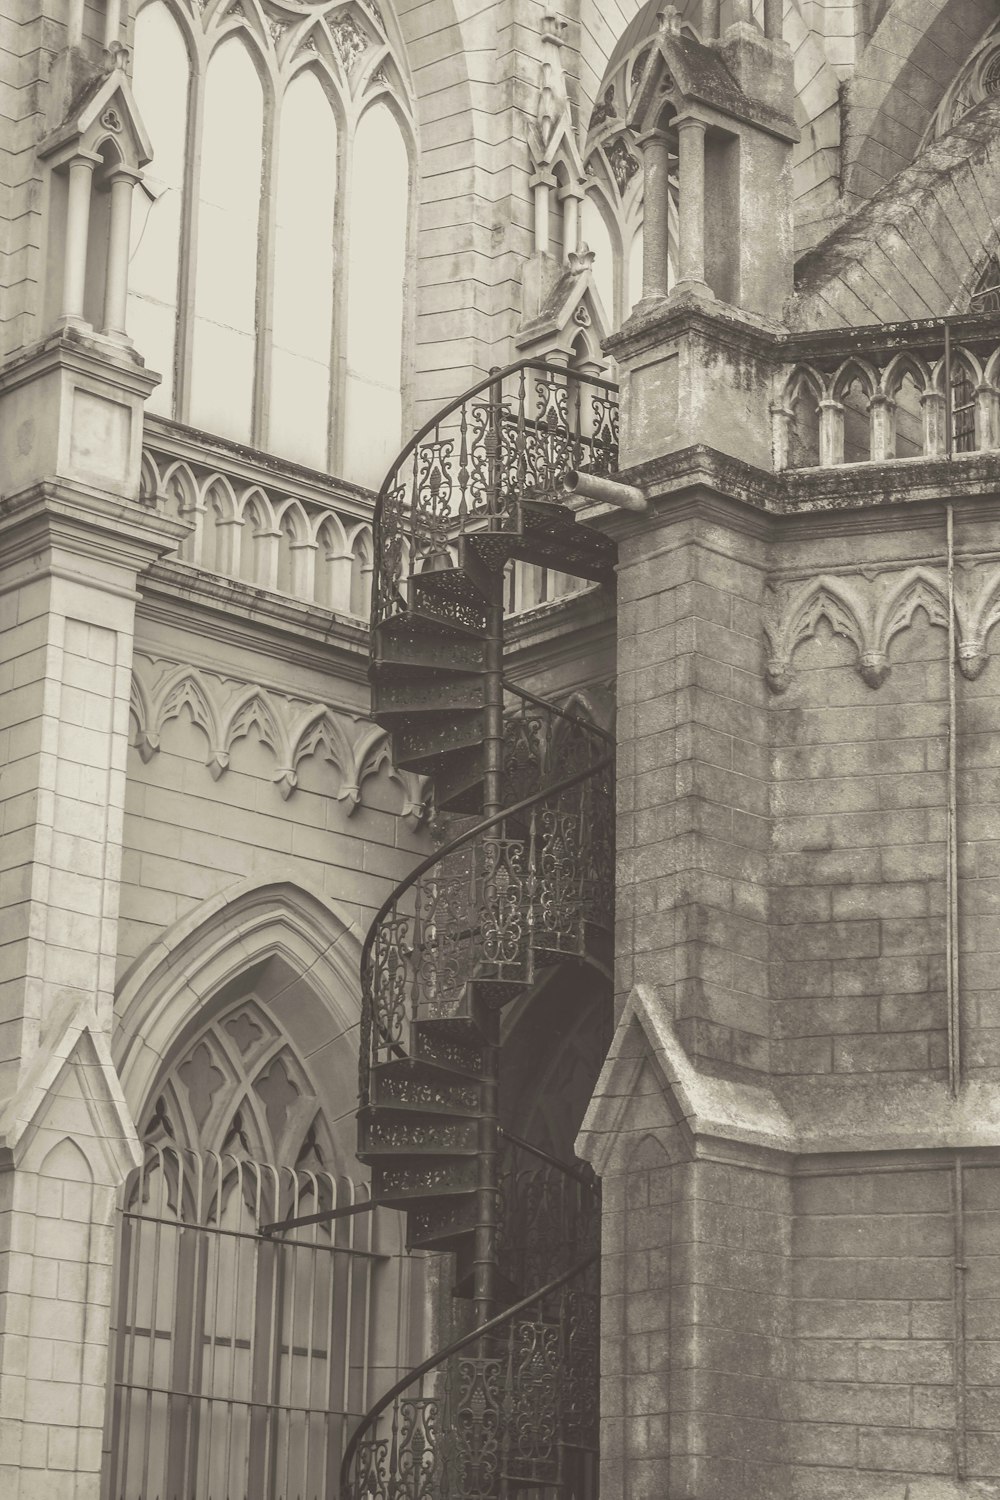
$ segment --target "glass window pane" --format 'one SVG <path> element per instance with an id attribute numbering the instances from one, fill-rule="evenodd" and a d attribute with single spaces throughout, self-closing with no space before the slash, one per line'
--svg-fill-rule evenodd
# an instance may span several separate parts
<path id="1" fill-rule="evenodd" d="M 408 157 L 400 128 L 389 107 L 378 103 L 367 110 L 359 123 L 353 149 L 353 198 L 349 238 L 348 275 L 347 384 L 345 422 L 345 475 L 356 481 L 377 487 L 400 444 L 402 342 L 408 206 Z"/>
<path id="2" fill-rule="evenodd" d="M 190 61 L 179 29 L 163 0 L 155 0 L 140 11 L 135 22 L 133 86 L 155 153 L 134 193 L 127 320 L 128 331 L 147 364 L 162 376 L 162 382 L 149 399 L 147 409 L 167 415 L 172 414 L 182 204 L 184 187 Z"/>
<path id="3" fill-rule="evenodd" d="M 581 218 L 582 239 L 595 254 L 593 266 L 593 283 L 605 313 L 608 329 L 617 327 L 618 323 L 614 291 L 615 287 L 615 257 L 612 239 L 608 226 L 593 196 L 589 195 L 583 199 Z"/>
<path id="4" fill-rule="evenodd" d="M 261 196 L 263 100 L 261 82 L 245 47 L 238 41 L 227 41 L 212 56 L 206 74 L 204 124 L 200 156 L 200 185 L 192 382 L 191 420 L 196 425 L 238 440 L 249 440 L 252 432 L 259 207 Z"/>
<path id="5" fill-rule="evenodd" d="M 293 81 L 282 100 L 278 141 L 272 359 L 270 406 L 270 447 L 276 452 L 319 468 L 327 467 L 334 270 L 334 228 L 337 134 L 332 107 L 316 75 L 308 72 Z"/>
<path id="6" fill-rule="evenodd" d="M 626 307 L 629 312 L 641 299 L 642 295 L 643 260 L 643 242 L 642 225 L 633 233 L 629 257 L 627 294 L 625 300 Z"/>

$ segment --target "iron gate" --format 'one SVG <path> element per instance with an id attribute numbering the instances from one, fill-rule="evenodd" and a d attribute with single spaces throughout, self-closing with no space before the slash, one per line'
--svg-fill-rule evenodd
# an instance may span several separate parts
<path id="1" fill-rule="evenodd" d="M 375 1263 L 383 1258 L 372 1249 L 371 1214 L 359 1213 L 262 1239 L 260 1225 L 362 1202 L 367 1192 L 323 1172 L 293 1170 L 212 1152 L 198 1153 L 162 1145 L 148 1148 L 144 1162 L 127 1180 L 120 1218 L 105 1454 L 105 1500 L 324 1500 L 333 1491 L 347 1435 L 369 1403 L 369 1350 Z"/>

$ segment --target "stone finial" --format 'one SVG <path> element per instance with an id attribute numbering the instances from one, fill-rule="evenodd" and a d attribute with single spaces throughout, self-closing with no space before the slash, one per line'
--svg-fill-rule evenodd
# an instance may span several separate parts
<path id="1" fill-rule="evenodd" d="M 541 78 L 536 119 L 541 144 L 547 147 L 555 138 L 560 124 L 569 111 L 569 101 L 560 50 L 563 45 L 566 22 L 553 14 L 546 14 L 542 20 L 542 49 Z"/>

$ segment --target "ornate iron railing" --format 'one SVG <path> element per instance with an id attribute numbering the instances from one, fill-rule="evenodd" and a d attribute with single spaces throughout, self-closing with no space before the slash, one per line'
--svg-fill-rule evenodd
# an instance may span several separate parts
<path id="1" fill-rule="evenodd" d="M 538 956 L 584 956 L 590 927 L 609 931 L 613 899 L 613 755 L 611 735 L 599 727 L 507 682 L 506 690 L 517 706 L 505 718 L 505 807 L 501 813 L 472 822 L 439 850 L 427 857 L 395 888 L 372 920 L 363 947 L 361 968 L 360 1103 L 368 1104 L 370 1071 L 376 1063 L 409 1054 L 411 1029 L 417 1021 L 461 1014 L 473 982 L 530 985 Z"/>
<path id="2" fill-rule="evenodd" d="M 582 1497 L 596 1493 L 596 1385 L 589 1376 L 597 1360 L 598 1296 L 596 1253 L 586 1257 L 479 1328 L 466 1333 L 430 1357 L 385 1393 L 353 1434 L 346 1449 L 340 1476 L 340 1500 L 364 1496 L 366 1500 L 488 1500 L 560 1488 Z"/>
<path id="3" fill-rule="evenodd" d="M 405 606 L 404 578 L 446 561 L 457 537 L 467 531 L 517 531 L 520 527 L 520 506 L 526 498 L 558 497 L 562 476 L 569 470 L 585 468 L 604 474 L 616 467 L 618 447 L 618 387 L 612 382 L 537 360 L 525 360 L 491 373 L 438 413 L 406 445 L 383 484 L 376 503 L 373 528 L 376 539 L 371 615 L 375 625 Z"/>

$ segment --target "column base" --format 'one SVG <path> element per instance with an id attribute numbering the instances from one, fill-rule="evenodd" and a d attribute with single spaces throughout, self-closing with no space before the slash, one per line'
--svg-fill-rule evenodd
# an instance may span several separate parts
<path id="1" fill-rule="evenodd" d="M 716 295 L 704 280 L 692 278 L 684 278 L 674 282 L 669 294 L 672 299 L 692 295 L 704 301 L 716 301 Z"/>

